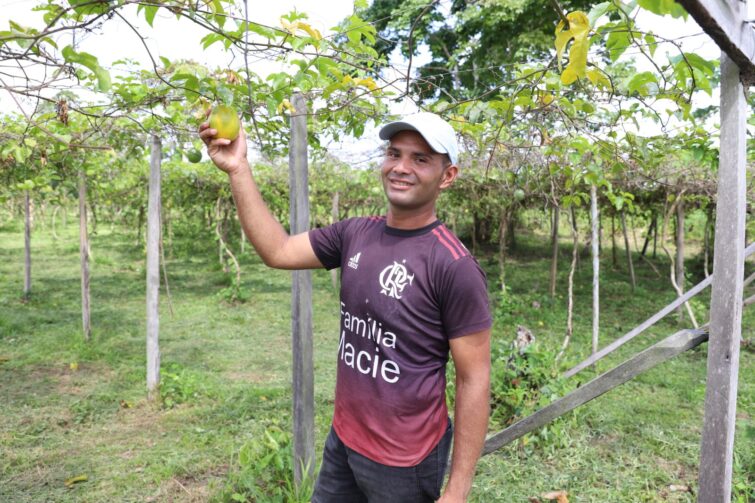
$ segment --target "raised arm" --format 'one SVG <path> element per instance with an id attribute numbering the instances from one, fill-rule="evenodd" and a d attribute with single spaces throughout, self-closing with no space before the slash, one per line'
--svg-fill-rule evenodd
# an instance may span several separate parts
<path id="1" fill-rule="evenodd" d="M 450 340 L 450 347 L 456 371 L 455 420 L 453 451 L 449 480 L 444 493 L 439 501 L 444 503 L 465 502 L 471 489 L 476 464 L 481 453 L 487 431 L 489 412 L 490 360 L 490 329 Z"/>
<path id="2" fill-rule="evenodd" d="M 207 146 L 208 154 L 217 167 L 228 174 L 235 203 L 240 221 L 245 234 L 266 265 L 281 269 L 300 269 L 319 268 L 323 266 L 315 254 L 306 232 L 291 237 L 270 212 L 259 191 L 246 157 L 247 148 L 245 131 L 241 128 L 239 136 L 234 140 L 212 138 L 217 132 L 206 122 L 200 126 L 199 136 Z"/>

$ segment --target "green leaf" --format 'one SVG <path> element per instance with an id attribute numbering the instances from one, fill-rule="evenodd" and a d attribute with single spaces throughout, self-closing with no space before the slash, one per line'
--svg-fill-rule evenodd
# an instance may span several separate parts
<path id="1" fill-rule="evenodd" d="M 650 71 L 646 71 L 637 74 L 630 79 L 626 86 L 629 94 L 636 92 L 642 96 L 650 95 L 651 85 L 654 85 L 657 90 L 658 84 L 656 75 Z"/>
<path id="2" fill-rule="evenodd" d="M 631 42 L 630 35 L 628 29 L 625 24 L 622 28 L 621 24 L 618 29 L 610 32 L 606 40 L 606 47 L 609 52 L 609 56 L 612 62 L 616 62 L 618 58 L 622 55 L 629 46 Z"/>
<path id="3" fill-rule="evenodd" d="M 214 33 L 210 33 L 201 39 L 202 49 L 206 49 L 216 42 L 222 41 L 226 38 L 223 35 Z"/>
<path id="4" fill-rule="evenodd" d="M 588 18 L 591 26 L 595 26 L 596 23 L 599 18 L 604 15 L 610 10 L 615 10 L 614 4 L 611 2 L 605 2 L 594 5 L 588 14 Z"/>
<path id="5" fill-rule="evenodd" d="M 658 45 L 655 36 L 651 33 L 647 33 L 644 38 L 646 43 L 647 43 L 648 49 L 652 57 L 653 56 L 656 50 Z"/>
<path id="6" fill-rule="evenodd" d="M 69 4 L 77 14 L 87 15 L 96 14 L 102 14 L 108 11 L 110 2 L 106 0 L 101 0 L 98 2 L 94 2 L 91 0 L 68 0 Z"/>
<path id="7" fill-rule="evenodd" d="M 96 57 L 90 54 L 83 52 L 77 52 L 69 45 L 62 50 L 62 54 L 66 62 L 79 64 L 91 70 L 96 76 L 98 83 L 98 89 L 103 92 L 105 92 L 111 88 L 111 82 L 109 72 L 98 64 L 99 63 Z"/>
<path id="8" fill-rule="evenodd" d="M 674 0 L 638 0 L 638 5 L 642 8 L 660 16 L 670 15 L 674 18 L 678 18 L 682 17 L 686 20 L 688 15 L 686 10 L 678 3 Z"/>
<path id="9" fill-rule="evenodd" d="M 155 5 L 148 5 L 146 6 L 145 7 L 145 18 L 150 26 L 151 27 L 153 26 L 153 22 L 157 12 L 159 8 L 159 6 Z"/>
<path id="10" fill-rule="evenodd" d="M 277 38 L 277 34 L 281 32 L 276 32 L 276 31 L 259 24 L 252 22 L 246 25 L 248 30 L 252 32 L 262 36 L 267 39 L 273 39 Z"/>
<path id="11" fill-rule="evenodd" d="M 689 65 L 698 70 L 709 76 L 713 76 L 715 71 L 715 65 L 713 62 L 706 60 L 698 55 L 694 53 L 683 53 Z"/>

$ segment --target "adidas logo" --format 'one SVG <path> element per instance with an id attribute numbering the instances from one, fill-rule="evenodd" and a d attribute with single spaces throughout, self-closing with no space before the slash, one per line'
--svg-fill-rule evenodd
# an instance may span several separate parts
<path id="1" fill-rule="evenodd" d="M 360 252 L 355 255 L 349 259 L 348 266 L 349 267 L 353 269 L 358 269 L 358 265 L 361 254 L 361 252 Z"/>

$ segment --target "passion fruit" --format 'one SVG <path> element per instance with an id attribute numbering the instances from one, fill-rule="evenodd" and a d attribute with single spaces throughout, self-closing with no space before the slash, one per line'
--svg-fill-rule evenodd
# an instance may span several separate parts
<path id="1" fill-rule="evenodd" d="M 231 140 L 235 140 L 239 133 L 240 129 L 240 121 L 237 113 L 235 109 L 226 105 L 219 105 L 214 107 L 209 117 L 209 127 L 218 131 L 214 138 L 222 138 Z"/>
<path id="2" fill-rule="evenodd" d="M 202 155 L 201 151 L 197 149 L 191 149 L 185 152 L 185 154 L 188 161 L 192 163 L 197 163 L 201 161 Z"/>

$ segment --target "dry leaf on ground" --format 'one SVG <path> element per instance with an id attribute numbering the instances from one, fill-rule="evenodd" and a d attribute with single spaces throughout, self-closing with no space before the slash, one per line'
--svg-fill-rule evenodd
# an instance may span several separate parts
<path id="1" fill-rule="evenodd" d="M 569 503 L 567 496 L 567 492 L 563 490 L 559 491 L 553 491 L 545 493 L 540 496 L 545 499 L 550 501 L 555 499 L 559 503 Z"/>

